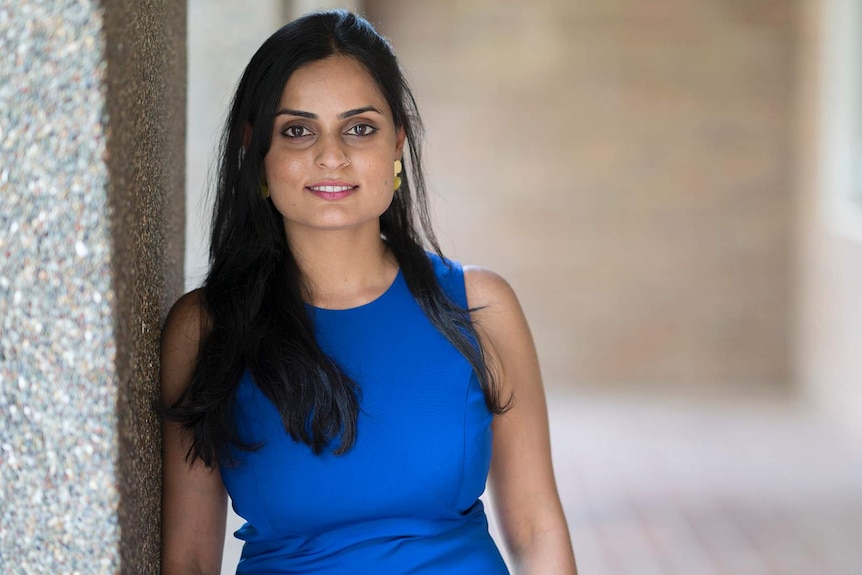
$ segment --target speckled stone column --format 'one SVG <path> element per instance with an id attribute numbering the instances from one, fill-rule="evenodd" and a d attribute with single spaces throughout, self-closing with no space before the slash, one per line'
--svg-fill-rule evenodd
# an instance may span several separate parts
<path id="1" fill-rule="evenodd" d="M 182 287 L 183 182 L 185 115 L 185 5 L 184 1 L 0 0 L 0 573 L 158 573 L 160 439 L 151 404 L 157 394 L 159 329 L 168 306 Z"/>

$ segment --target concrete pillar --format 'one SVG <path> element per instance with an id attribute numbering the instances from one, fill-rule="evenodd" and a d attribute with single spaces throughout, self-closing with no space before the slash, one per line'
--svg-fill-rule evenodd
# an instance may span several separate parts
<path id="1" fill-rule="evenodd" d="M 158 392 L 158 334 L 168 306 L 182 289 L 186 7 L 183 1 L 26 0 L 0 3 L 0 423 L 0 573 L 158 573 L 159 526 L 160 438 L 151 405 Z"/>

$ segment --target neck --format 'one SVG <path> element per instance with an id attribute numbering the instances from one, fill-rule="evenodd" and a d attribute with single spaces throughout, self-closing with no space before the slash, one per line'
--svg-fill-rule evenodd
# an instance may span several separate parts
<path id="1" fill-rule="evenodd" d="M 287 236 L 292 254 L 296 260 L 302 274 L 301 279 L 311 305 L 327 308 L 344 308 L 358 306 L 373 300 L 385 291 L 394 279 L 398 268 L 397 262 L 380 237 L 379 222 L 374 221 L 372 225 L 359 229 L 343 230 L 286 229 Z"/>

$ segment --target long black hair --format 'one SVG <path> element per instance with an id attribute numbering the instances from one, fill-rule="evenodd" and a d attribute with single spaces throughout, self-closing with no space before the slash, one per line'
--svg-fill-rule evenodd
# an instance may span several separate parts
<path id="1" fill-rule="evenodd" d="M 452 302 L 441 290 L 424 246 L 443 257 L 430 223 L 421 155 L 422 125 L 417 106 L 389 43 L 364 19 L 346 10 L 313 13 L 287 24 L 268 38 L 253 56 L 239 82 L 221 138 L 210 245 L 209 270 L 203 286 L 203 299 L 209 324 L 190 383 L 175 404 L 161 408 L 165 417 L 180 422 L 193 439 L 187 457 L 190 463 L 199 458 L 206 466 L 233 462 L 230 448 L 255 449 L 242 441 L 230 416 L 239 380 L 247 368 L 261 390 L 279 410 L 286 432 L 318 453 L 337 441 L 336 453 L 345 453 L 356 440 L 360 388 L 317 344 L 306 308 L 300 271 L 288 244 L 280 212 L 261 196 L 260 182 L 264 158 L 271 144 L 272 125 L 285 84 L 293 72 L 307 64 L 337 55 L 355 58 L 368 70 L 392 111 L 396 128 L 405 129 L 411 175 L 402 174 L 402 185 L 380 220 L 381 233 L 399 265 L 410 291 L 432 323 L 471 364 L 482 387 L 489 410 L 495 414 L 506 410 L 467 311 Z"/>

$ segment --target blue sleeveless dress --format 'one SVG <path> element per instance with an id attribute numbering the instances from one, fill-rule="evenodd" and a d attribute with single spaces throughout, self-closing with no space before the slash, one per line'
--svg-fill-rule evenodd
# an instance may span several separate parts
<path id="1" fill-rule="evenodd" d="M 239 385 L 235 417 L 242 438 L 265 443 L 258 452 L 237 452 L 240 466 L 219 470 L 237 513 L 248 522 L 234 534 L 245 542 L 237 574 L 501 575 L 509 573 L 490 534 L 480 496 L 484 490 L 491 457 L 491 418 L 481 390 L 468 362 L 430 323 L 410 293 L 400 271 L 391 286 L 377 300 L 353 309 L 331 310 L 310 307 L 318 343 L 362 388 L 357 439 L 352 449 L 340 457 L 327 452 L 315 456 L 307 445 L 293 441 L 283 428 L 278 412 L 246 372 Z M 442 288 L 452 300 L 462 306 L 467 305 L 462 268 L 455 262 L 450 269 L 435 255 L 429 254 Z"/>

